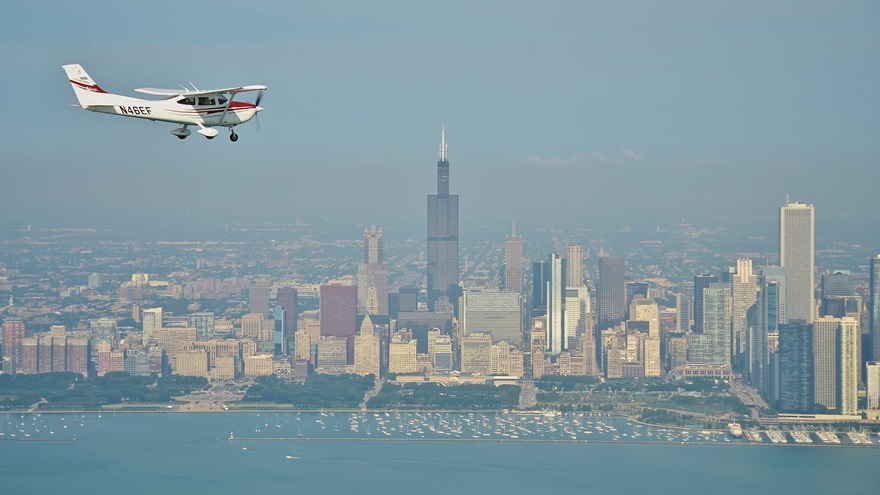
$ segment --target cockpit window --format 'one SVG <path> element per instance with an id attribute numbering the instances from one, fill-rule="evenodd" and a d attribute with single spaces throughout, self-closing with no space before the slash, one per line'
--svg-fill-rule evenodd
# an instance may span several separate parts
<path id="1" fill-rule="evenodd" d="M 191 97 L 187 97 L 189 98 L 184 98 L 177 101 L 178 104 L 184 105 L 188 105 L 192 106 L 195 105 L 195 99 Z"/>
<path id="2" fill-rule="evenodd" d="M 198 105 L 213 105 L 214 103 L 214 98 L 210 97 L 199 97 L 198 100 Z"/>
<path id="3" fill-rule="evenodd" d="M 218 104 L 223 105 L 225 105 L 226 104 L 228 100 L 227 99 L 223 97 L 219 97 L 218 100 Z"/>

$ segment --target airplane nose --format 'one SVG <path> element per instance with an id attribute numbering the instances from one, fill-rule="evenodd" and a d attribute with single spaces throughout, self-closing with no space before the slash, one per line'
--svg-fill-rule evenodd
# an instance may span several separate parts
<path id="1" fill-rule="evenodd" d="M 264 110 L 263 107 L 257 106 L 255 108 L 255 112 L 259 112 Z"/>

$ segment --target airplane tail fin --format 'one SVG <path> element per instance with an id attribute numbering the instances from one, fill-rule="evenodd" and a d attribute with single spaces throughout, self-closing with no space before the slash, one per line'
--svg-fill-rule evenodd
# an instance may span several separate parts
<path id="1" fill-rule="evenodd" d="M 86 109 L 91 105 L 101 104 L 105 102 L 103 96 L 109 94 L 94 82 L 94 81 L 78 63 L 61 66 L 66 72 L 75 94 L 82 108 Z"/>

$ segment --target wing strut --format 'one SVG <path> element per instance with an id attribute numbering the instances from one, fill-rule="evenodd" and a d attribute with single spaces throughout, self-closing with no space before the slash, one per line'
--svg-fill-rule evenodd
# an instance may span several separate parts
<path id="1" fill-rule="evenodd" d="M 223 113 L 221 116 L 220 121 L 220 125 L 223 125 L 223 123 L 236 93 L 230 93 Z"/>

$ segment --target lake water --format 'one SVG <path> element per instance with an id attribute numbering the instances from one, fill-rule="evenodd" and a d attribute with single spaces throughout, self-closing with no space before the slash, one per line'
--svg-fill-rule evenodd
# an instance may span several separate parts
<path id="1" fill-rule="evenodd" d="M 163 413 L 0 415 L 0 474 L 0 488 L 4 494 L 51 493 L 79 494 L 106 493 L 288 493 L 304 490 L 309 493 L 412 494 L 502 493 L 507 494 L 565 493 L 594 494 L 650 493 L 703 494 L 709 489 L 721 493 L 777 494 L 786 493 L 880 494 L 880 445 L 865 448 L 756 445 L 708 432 L 674 432 L 635 425 L 622 419 L 587 417 L 516 417 L 484 413 L 386 414 L 312 413 L 215 413 L 211 414 Z M 32 441 L 73 438 L 77 441 Z"/>

